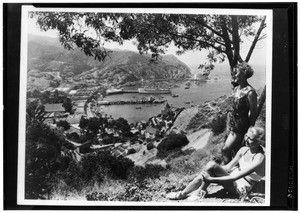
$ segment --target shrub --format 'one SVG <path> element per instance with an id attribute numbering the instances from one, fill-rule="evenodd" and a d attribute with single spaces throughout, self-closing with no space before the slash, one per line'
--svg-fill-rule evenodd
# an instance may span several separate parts
<path id="1" fill-rule="evenodd" d="M 67 121 L 61 120 L 57 123 L 58 128 L 59 127 L 63 127 L 65 131 L 69 130 L 70 129 L 70 125 Z"/>
<path id="2" fill-rule="evenodd" d="M 66 135 L 68 139 L 73 140 L 74 140 L 78 141 L 80 138 L 80 137 L 76 132 L 72 132 L 72 133 Z"/>
<path id="3" fill-rule="evenodd" d="M 62 169 L 60 173 L 56 178 L 57 181 L 64 181 L 66 185 L 78 191 L 82 190 L 84 187 L 91 186 L 96 183 L 100 183 L 107 179 L 127 179 L 134 164 L 131 160 L 128 159 L 121 156 L 119 157 L 112 156 L 108 151 L 100 151 L 85 155 L 79 163 L 75 161 L 66 157 L 62 159 L 61 166 Z"/>
<path id="4" fill-rule="evenodd" d="M 147 150 L 151 150 L 151 149 L 155 148 L 154 144 L 152 143 L 148 143 L 146 147 L 147 147 Z"/>
<path id="5" fill-rule="evenodd" d="M 162 141 L 157 147 L 158 150 L 157 157 L 162 158 L 163 158 L 167 155 L 168 151 L 172 150 L 179 149 L 183 146 L 187 145 L 189 142 L 187 138 L 184 134 L 171 134 L 162 140 Z"/>
<path id="6" fill-rule="evenodd" d="M 92 132 L 88 131 L 84 133 L 85 134 L 80 135 L 79 141 L 77 142 L 82 143 L 84 143 L 88 141 L 88 140 L 92 140 L 91 141 L 96 137 L 98 136 Z"/>
<path id="7" fill-rule="evenodd" d="M 129 179 L 133 181 L 137 181 L 139 182 L 143 181 L 148 178 L 157 178 L 159 177 L 159 173 L 165 169 L 162 166 L 158 165 L 150 164 L 146 164 L 146 166 L 145 167 L 139 166 L 135 166 L 131 169 L 129 177 Z"/>
<path id="8" fill-rule="evenodd" d="M 157 148 L 160 150 L 162 149 L 167 150 L 171 150 L 176 148 L 181 147 L 188 144 L 189 142 L 186 136 L 182 134 L 171 134 L 162 140 L 162 141 L 158 146 Z"/>
<path id="9" fill-rule="evenodd" d="M 73 150 L 75 147 L 72 143 L 68 142 L 64 142 L 62 146 L 66 148 L 66 149 Z"/>
<path id="10" fill-rule="evenodd" d="M 68 191 L 73 190 L 80 191 L 84 186 L 85 188 L 85 184 L 81 176 L 80 171 L 80 167 L 79 163 L 70 156 L 62 156 L 59 158 L 60 164 L 60 171 L 55 177 L 52 183 L 51 190 L 52 188 L 52 193 L 58 190 L 61 191 Z M 62 186 L 60 185 L 63 184 Z"/>
<path id="11" fill-rule="evenodd" d="M 81 172 L 84 179 L 88 181 L 94 179 L 93 175 L 94 176 L 102 177 L 103 174 L 111 178 L 120 179 L 126 179 L 130 169 L 133 167 L 134 163 L 130 160 L 121 156 L 117 157 L 113 156 L 108 152 L 104 151 L 99 151 L 94 154 L 89 154 L 82 159 L 80 163 L 81 163 Z M 96 178 L 97 179 L 99 180 L 99 178 Z"/>
<path id="12" fill-rule="evenodd" d="M 37 123 L 32 122 L 28 124 L 26 131 L 26 151 L 25 180 L 25 197 L 28 199 L 43 199 L 50 193 L 51 189 L 50 183 L 52 175 L 55 175 L 57 171 L 57 164 L 56 162 L 61 151 L 62 140 L 45 124 Z"/>
<path id="13" fill-rule="evenodd" d="M 134 148 L 132 148 L 128 150 L 127 155 L 133 154 L 137 152 L 136 151 Z"/>
<path id="14" fill-rule="evenodd" d="M 108 197 L 107 195 L 100 192 L 91 192 L 93 193 L 89 193 L 86 195 L 86 199 L 89 201 L 108 201 Z"/>
<path id="15" fill-rule="evenodd" d="M 202 112 L 199 112 L 195 115 L 196 116 L 192 118 L 187 126 L 187 130 L 197 128 L 201 125 L 202 122 L 203 124 L 203 120 L 204 122 L 206 118 Z"/>
<path id="16" fill-rule="evenodd" d="M 105 144 L 113 144 L 118 142 L 118 137 L 114 137 L 112 133 L 111 135 L 105 135 L 103 138 L 102 143 Z"/>
<path id="17" fill-rule="evenodd" d="M 146 138 L 146 142 L 151 142 L 153 140 L 150 138 Z"/>
<path id="18" fill-rule="evenodd" d="M 208 125 L 212 130 L 215 135 L 217 135 L 223 132 L 226 128 L 226 116 L 227 118 L 226 114 L 220 114 L 222 115 L 218 114 L 220 115 L 215 116 Z"/>

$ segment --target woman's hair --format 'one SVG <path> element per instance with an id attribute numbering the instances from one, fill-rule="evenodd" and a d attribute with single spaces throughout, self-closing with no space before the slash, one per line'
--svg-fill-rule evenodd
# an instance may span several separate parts
<path id="1" fill-rule="evenodd" d="M 256 137 L 256 139 L 259 143 L 263 145 L 265 141 L 265 132 L 263 128 L 259 127 L 250 127 L 248 131 L 253 133 Z"/>
<path id="2" fill-rule="evenodd" d="M 253 69 L 252 68 L 248 63 L 244 62 L 237 64 L 235 67 L 241 71 L 245 77 L 246 78 L 250 78 L 254 73 Z"/>

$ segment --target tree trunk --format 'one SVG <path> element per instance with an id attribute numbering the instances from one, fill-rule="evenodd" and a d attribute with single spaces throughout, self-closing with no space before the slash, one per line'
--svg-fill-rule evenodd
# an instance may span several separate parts
<path id="1" fill-rule="evenodd" d="M 238 32 L 238 16 L 234 15 L 235 16 L 231 16 L 232 22 L 232 38 L 234 51 L 233 60 L 233 66 L 237 65 L 240 54 L 240 40 Z"/>
<path id="2" fill-rule="evenodd" d="M 266 85 L 265 85 L 263 90 L 258 100 L 258 103 L 257 116 L 258 117 L 260 113 L 265 102 L 266 96 Z"/>
<path id="3" fill-rule="evenodd" d="M 226 25 L 226 21 L 224 17 L 225 16 L 221 16 L 221 27 L 226 50 L 225 51 L 231 68 L 231 72 L 234 66 L 233 61 L 233 53 L 231 47 L 231 43 L 232 43 L 228 34 L 227 26 Z"/>

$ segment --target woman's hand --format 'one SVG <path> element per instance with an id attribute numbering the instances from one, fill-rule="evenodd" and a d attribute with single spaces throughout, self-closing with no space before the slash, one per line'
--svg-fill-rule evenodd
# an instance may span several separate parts
<path id="1" fill-rule="evenodd" d="M 208 173 L 204 171 L 202 175 L 203 181 L 208 183 L 212 182 L 212 178 Z"/>

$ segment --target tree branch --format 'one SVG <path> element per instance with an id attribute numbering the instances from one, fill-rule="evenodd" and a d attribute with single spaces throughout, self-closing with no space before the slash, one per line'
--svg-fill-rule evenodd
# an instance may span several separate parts
<path id="1" fill-rule="evenodd" d="M 261 33 L 265 26 L 265 24 L 266 16 L 263 17 L 265 18 L 263 18 L 259 28 L 250 48 L 246 58 L 245 61 L 247 62 L 249 61 L 254 49 L 256 44 L 259 39 L 259 37 Z"/>
<path id="2" fill-rule="evenodd" d="M 197 39 L 193 39 L 195 41 L 199 43 L 202 43 L 207 45 L 215 49 L 219 52 L 227 53 L 225 51 L 215 46 L 207 41 L 205 41 Z M 177 35 L 184 38 L 190 39 L 192 38 L 187 37 L 183 35 Z M 214 41 L 217 43 L 219 42 Z"/>
<path id="3" fill-rule="evenodd" d="M 221 49 L 206 41 L 200 40 L 193 37 L 189 37 L 185 35 L 181 34 L 171 33 L 173 32 L 166 32 L 169 34 L 173 36 L 178 37 L 184 38 L 190 40 L 196 41 L 196 42 L 205 44 L 215 49 L 219 52 L 223 53 L 227 53 L 225 51 Z"/>
<path id="4" fill-rule="evenodd" d="M 191 19 L 200 25 L 205 27 L 217 35 L 221 37 L 222 37 L 222 33 L 217 31 L 208 25 L 202 22 L 201 22 L 198 20 L 192 17 Z"/>
<path id="5" fill-rule="evenodd" d="M 219 42 L 221 41 L 214 40 L 214 42 L 219 44 L 223 46 L 225 46 L 225 43 Z"/>
<path id="6" fill-rule="evenodd" d="M 258 41 L 266 38 L 266 34 L 265 34 L 261 36 L 258 40 Z"/>

